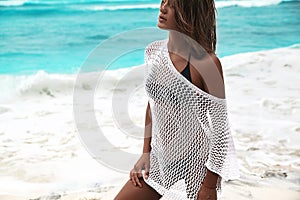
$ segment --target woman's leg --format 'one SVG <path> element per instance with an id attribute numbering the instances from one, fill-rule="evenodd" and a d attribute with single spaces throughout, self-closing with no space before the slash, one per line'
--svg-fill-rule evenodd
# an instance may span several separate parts
<path id="1" fill-rule="evenodd" d="M 120 191 L 117 195 L 114 200 L 159 200 L 161 197 L 162 196 L 155 191 L 155 190 L 145 183 L 145 182 L 141 176 L 140 181 L 142 183 L 142 187 L 136 186 L 134 186 L 131 180 L 127 181 L 127 182 Z"/>

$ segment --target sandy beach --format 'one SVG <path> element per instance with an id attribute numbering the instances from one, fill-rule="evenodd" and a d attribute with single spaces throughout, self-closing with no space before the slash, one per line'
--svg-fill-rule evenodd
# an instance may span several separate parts
<path id="1" fill-rule="evenodd" d="M 76 75 L 51 75 L 41 71 L 35 75 L 25 76 L 0 75 L 0 86 L 2 94 L 0 101 L 0 200 L 7 200 L 31 199 L 40 200 L 49 199 L 74 200 L 109 200 L 113 198 L 127 180 L 129 174 L 116 171 L 101 164 L 94 159 L 83 145 L 74 120 L 73 105 L 73 94 Z M 300 196 L 300 91 L 299 83 L 300 67 L 300 47 L 290 47 L 258 52 L 238 54 L 222 58 L 230 123 L 236 147 L 241 176 L 239 180 L 231 181 L 224 184 L 222 200 L 245 199 L 299 200 Z M 95 110 L 83 110 L 82 113 L 94 113 L 107 138 L 113 145 L 112 149 L 104 149 L 104 151 L 112 151 L 121 150 L 138 155 L 142 150 L 142 138 L 136 138 L 124 135 L 115 122 L 112 112 L 112 95 L 122 96 L 130 94 L 128 109 L 128 114 L 136 126 L 141 128 L 136 134 L 142 137 L 142 131 L 144 120 L 144 113 L 147 99 L 142 87 L 143 73 L 126 79 L 126 84 L 115 86 L 123 78 L 134 69 L 143 67 L 139 66 L 128 69 L 123 69 L 106 72 L 95 95 Z M 88 78 L 78 89 L 84 94 L 90 91 Z M 15 88 L 14 92 L 6 88 Z M 95 142 L 100 147 L 101 143 Z"/>

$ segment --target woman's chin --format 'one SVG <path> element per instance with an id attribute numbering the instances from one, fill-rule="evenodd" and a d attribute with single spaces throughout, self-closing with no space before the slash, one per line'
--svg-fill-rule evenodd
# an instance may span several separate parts
<path id="1" fill-rule="evenodd" d="M 161 29 L 165 29 L 164 30 L 168 29 L 166 25 L 159 22 L 158 21 L 157 27 Z"/>

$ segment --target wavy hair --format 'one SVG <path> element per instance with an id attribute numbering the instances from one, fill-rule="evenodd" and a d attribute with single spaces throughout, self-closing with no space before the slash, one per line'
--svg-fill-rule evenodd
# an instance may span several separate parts
<path id="1" fill-rule="evenodd" d="M 168 0 L 168 2 L 175 11 L 175 20 L 179 29 L 179 31 L 187 35 L 196 41 L 209 53 L 215 53 L 216 49 L 216 10 L 214 0 Z"/>

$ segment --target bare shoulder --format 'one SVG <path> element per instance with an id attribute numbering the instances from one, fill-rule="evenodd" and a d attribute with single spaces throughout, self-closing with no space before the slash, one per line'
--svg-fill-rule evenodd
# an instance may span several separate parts
<path id="1" fill-rule="evenodd" d="M 202 59 L 195 64 L 197 64 L 197 68 L 200 74 L 202 79 L 201 80 L 204 86 L 205 91 L 210 94 L 217 97 L 221 98 L 225 98 L 225 93 L 224 82 L 222 66 L 220 59 L 215 55 L 217 54 L 208 54 Z"/>
<path id="2" fill-rule="evenodd" d="M 223 72 L 222 65 L 220 60 L 217 56 L 217 55 L 212 53 L 211 55 L 210 53 L 210 56 L 214 63 L 217 67 L 221 75 L 221 76 L 223 80 Z"/>

